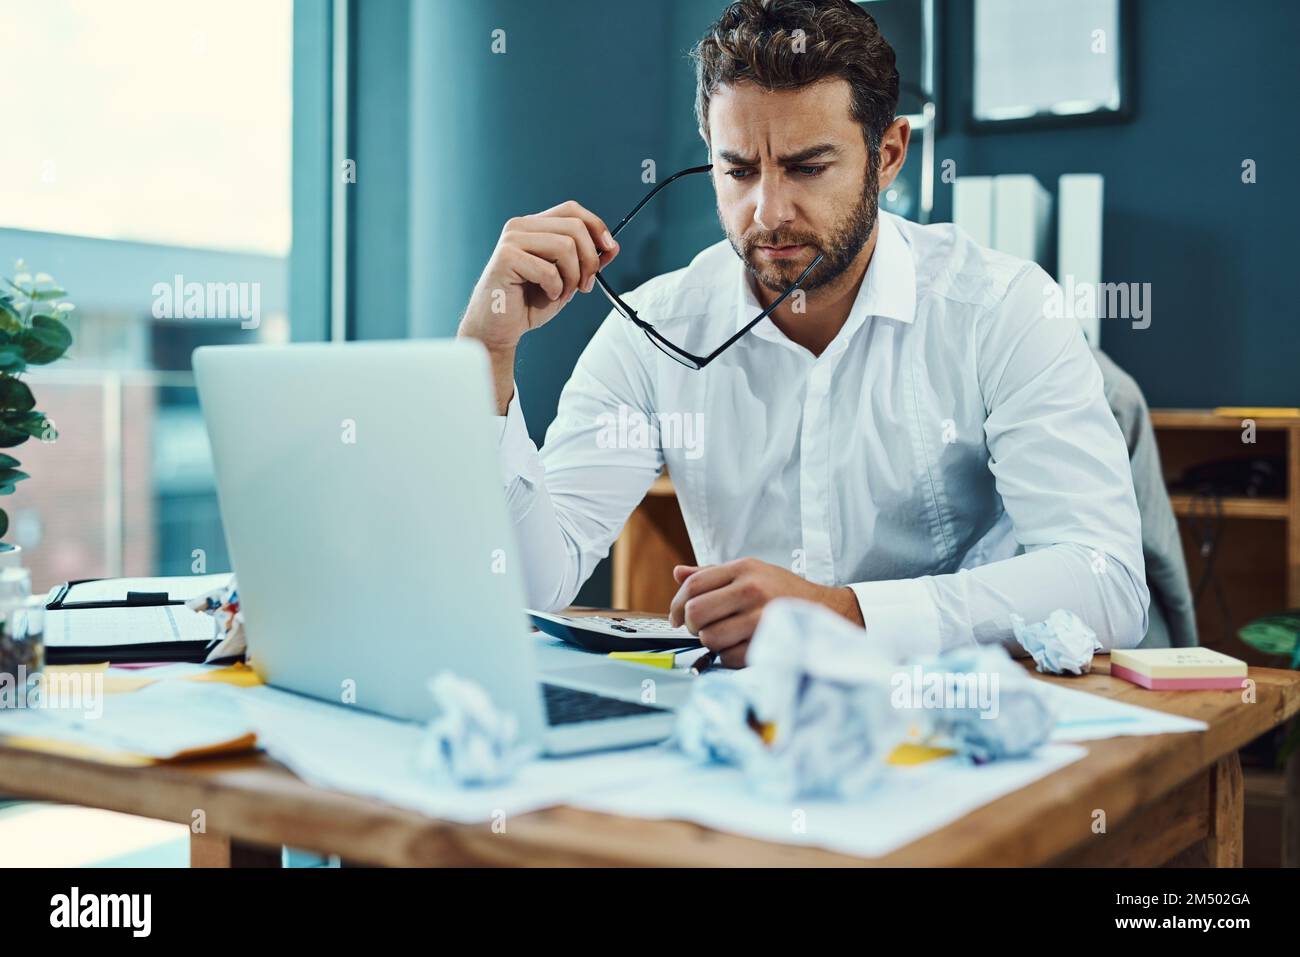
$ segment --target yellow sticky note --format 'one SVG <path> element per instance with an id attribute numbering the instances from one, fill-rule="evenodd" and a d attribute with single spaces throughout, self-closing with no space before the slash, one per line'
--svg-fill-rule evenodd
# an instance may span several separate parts
<path id="1" fill-rule="evenodd" d="M 613 659 L 631 662 L 649 666 L 667 669 L 673 668 L 675 659 L 675 652 L 611 652 L 608 656 Z"/>
<path id="2" fill-rule="evenodd" d="M 109 662 L 99 663 L 45 666 L 44 673 L 53 676 L 64 677 L 80 674 L 89 678 L 102 673 L 102 686 L 104 694 L 112 694 L 132 692 L 155 682 L 159 679 L 143 674 L 107 674 Z"/>
<path id="3" fill-rule="evenodd" d="M 126 767 L 138 767 L 156 764 L 156 760 L 148 756 L 125 752 L 111 751 L 76 742 L 29 736 L 11 736 L 3 739 L 5 746 L 41 752 L 54 755 Z"/>
<path id="4" fill-rule="evenodd" d="M 255 733 L 250 732 L 239 737 L 177 752 L 169 756 L 155 757 L 132 752 L 111 750 L 80 742 L 32 736 L 13 736 L 4 738 L 3 742 L 6 746 L 123 767 L 142 767 L 165 763 L 180 762 L 208 757 L 247 752 L 257 749 L 257 741 Z"/>
<path id="5" fill-rule="evenodd" d="M 48 665 L 42 670 L 49 674 L 63 674 L 97 672 L 107 671 L 109 665 L 109 661 L 81 664 Z"/>
<path id="6" fill-rule="evenodd" d="M 180 680 L 203 681 L 213 681 L 225 683 L 240 687 L 255 687 L 264 683 L 254 670 L 240 661 L 232 665 L 187 676 Z"/>
<path id="7" fill-rule="evenodd" d="M 907 766 L 920 764 L 933 760 L 949 756 L 957 752 L 952 749 L 935 747 L 909 742 L 905 742 L 898 745 L 890 755 L 888 759 L 889 764 L 900 766 Z"/>
<path id="8" fill-rule="evenodd" d="M 143 675 L 105 675 L 103 681 L 103 689 L 106 694 L 114 694 L 132 692 L 157 682 L 159 679 Z"/>

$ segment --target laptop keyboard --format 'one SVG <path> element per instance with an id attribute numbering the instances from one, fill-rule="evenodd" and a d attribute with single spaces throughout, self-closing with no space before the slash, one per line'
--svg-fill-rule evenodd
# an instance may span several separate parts
<path id="1" fill-rule="evenodd" d="M 560 686 L 542 683 L 548 723 L 553 726 L 647 714 L 666 713 L 666 709 L 636 703 Z"/>

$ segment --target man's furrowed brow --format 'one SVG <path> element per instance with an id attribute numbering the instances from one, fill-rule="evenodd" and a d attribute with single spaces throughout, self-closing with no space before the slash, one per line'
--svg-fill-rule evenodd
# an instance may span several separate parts
<path id="1" fill-rule="evenodd" d="M 741 166 L 753 166 L 758 165 L 758 161 L 756 157 L 748 157 L 731 150 L 722 149 L 718 151 L 718 156 L 724 161 L 732 165 Z"/>
<path id="2" fill-rule="evenodd" d="M 830 143 L 820 143 L 778 158 L 779 163 L 786 166 L 797 165 L 815 159 L 831 159 L 839 155 L 840 148 Z M 718 157 L 727 163 L 738 166 L 757 166 L 759 162 L 757 157 L 746 156 L 731 150 L 723 149 L 718 151 Z"/>
<path id="3" fill-rule="evenodd" d="M 778 161 L 783 165 L 796 165 L 815 159 L 829 159 L 838 156 L 840 152 L 839 148 L 833 144 L 827 143 L 821 143 L 793 153 L 779 157 Z"/>

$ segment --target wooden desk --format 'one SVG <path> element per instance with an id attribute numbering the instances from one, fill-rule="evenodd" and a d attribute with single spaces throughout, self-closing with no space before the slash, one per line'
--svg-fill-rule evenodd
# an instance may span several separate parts
<path id="1" fill-rule="evenodd" d="M 1148 692 L 1108 675 L 1108 658 L 1099 657 L 1091 675 L 1067 680 L 1071 687 L 1208 722 L 1207 732 L 1088 741 L 1086 758 L 994 802 L 885 857 L 866 860 L 813 848 L 773 844 L 718 832 L 691 823 L 624 818 L 560 807 L 508 819 L 505 834 L 494 833 L 489 824 L 457 825 L 304 783 L 266 756 L 252 755 L 143 768 L 121 768 L 0 746 L 0 793 L 102 808 L 192 825 L 195 810 L 203 810 L 208 833 L 193 836 L 191 860 L 195 866 L 277 865 L 281 844 L 374 864 L 432 866 L 501 865 L 791 866 L 868 864 L 913 866 L 1198 864 L 1239 867 L 1242 857 L 1242 773 L 1236 749 L 1300 711 L 1300 673 L 1252 667 L 1257 702 L 1245 705 L 1237 692 Z M 1105 812 L 1106 834 L 1092 832 L 1097 810 Z"/>
<path id="2" fill-rule="evenodd" d="M 1215 567 L 1231 618 L 1225 621 L 1214 593 L 1208 591 L 1196 610 L 1200 643 L 1256 665 L 1269 666 L 1282 662 L 1245 644 L 1237 636 L 1238 629 L 1255 618 L 1300 606 L 1300 418 L 1225 416 L 1206 410 L 1155 409 L 1150 412 L 1166 480 L 1173 480 L 1191 465 L 1233 458 L 1271 457 L 1285 461 L 1286 492 L 1277 498 L 1224 497 L 1218 505 L 1223 521 Z M 678 588 L 671 575 L 673 564 L 694 564 L 693 552 L 670 477 L 660 476 L 625 525 L 613 547 L 611 603 L 616 607 L 666 610 Z M 1280 858 L 1284 865 L 1300 866 L 1300 758 L 1294 757 L 1283 774 L 1271 768 L 1254 768 L 1246 789 L 1253 814 L 1268 817 L 1269 794 L 1282 793 Z M 1200 580 L 1206 561 L 1192 522 L 1204 527 L 1215 505 L 1202 497 L 1174 494 L 1170 500 L 1182 530 L 1185 557 L 1193 586 Z M 1242 441 L 1247 422 L 1254 424 L 1253 442 Z"/>

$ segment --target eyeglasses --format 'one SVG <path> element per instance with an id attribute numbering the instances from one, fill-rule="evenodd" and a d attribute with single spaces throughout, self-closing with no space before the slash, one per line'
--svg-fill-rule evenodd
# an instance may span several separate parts
<path id="1" fill-rule="evenodd" d="M 635 311 L 615 293 L 598 271 L 594 278 L 617 312 L 640 327 L 653 344 L 672 359 L 693 370 L 701 370 L 736 342 L 771 313 L 802 284 L 811 272 L 822 261 L 823 255 L 820 251 L 793 283 L 774 301 L 756 317 L 717 348 L 705 356 L 695 355 L 668 341 L 649 323 L 639 317 Z M 676 180 L 689 175 L 711 172 L 711 164 L 684 169 L 668 177 L 654 187 L 610 232 L 615 237 L 658 192 Z"/>

